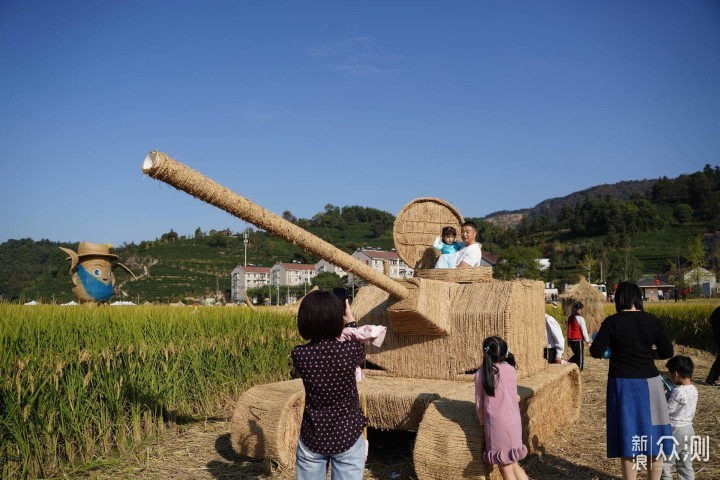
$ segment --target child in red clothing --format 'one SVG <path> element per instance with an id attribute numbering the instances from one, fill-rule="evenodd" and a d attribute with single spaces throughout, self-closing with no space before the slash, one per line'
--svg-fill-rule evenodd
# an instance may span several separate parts
<path id="1" fill-rule="evenodd" d="M 480 423 L 484 426 L 486 447 L 483 457 L 485 464 L 496 464 L 504 480 L 529 480 L 518 461 L 524 458 L 528 452 L 527 447 L 522 442 L 522 430 L 517 389 L 517 377 L 515 360 L 505 341 L 501 337 L 493 336 L 484 340 L 483 345 L 484 355 L 483 364 L 475 376 L 476 410 Z"/>

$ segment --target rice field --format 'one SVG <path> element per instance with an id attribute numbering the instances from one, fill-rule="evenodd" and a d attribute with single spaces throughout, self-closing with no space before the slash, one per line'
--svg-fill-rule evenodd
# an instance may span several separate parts
<path id="1" fill-rule="evenodd" d="M 676 343 L 716 353 L 717 350 L 709 321 L 709 317 L 714 309 L 720 306 L 720 302 L 711 300 L 707 301 L 671 302 L 646 302 L 643 309 L 661 319 L 670 338 Z M 556 307 L 549 304 L 546 307 L 546 312 L 556 318 L 565 331 L 566 319 L 559 303 Z M 616 313 L 614 304 L 608 302 L 605 306 L 605 312 L 607 316 Z"/>
<path id="2" fill-rule="evenodd" d="M 0 304 L 0 471 L 3 478 L 39 478 L 79 469 L 101 460 L 114 452 L 131 451 L 167 425 L 215 415 L 250 385 L 288 379 L 289 349 L 299 341 L 293 316 L 240 308 L 103 307 L 19 306 Z"/>

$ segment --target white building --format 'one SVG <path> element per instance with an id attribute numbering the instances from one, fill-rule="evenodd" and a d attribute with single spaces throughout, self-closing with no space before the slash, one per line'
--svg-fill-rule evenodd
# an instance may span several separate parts
<path id="1" fill-rule="evenodd" d="M 549 258 L 539 258 L 541 259 L 537 259 L 538 267 L 540 271 L 547 271 L 550 267 L 551 266 L 551 262 Z"/>
<path id="2" fill-rule="evenodd" d="M 310 284 L 312 279 L 316 274 L 315 265 L 310 264 L 290 263 L 277 262 L 270 270 L 270 282 L 272 285 L 287 286 L 300 286 L 306 284 Z"/>
<path id="3" fill-rule="evenodd" d="M 342 268 L 332 264 L 322 258 L 318 263 L 315 264 L 315 269 L 316 275 L 320 273 L 327 272 L 334 273 L 341 277 L 345 276 L 346 272 Z"/>
<path id="4" fill-rule="evenodd" d="M 382 273 L 384 272 L 384 262 L 388 260 L 390 269 L 389 276 L 396 279 L 411 278 L 414 274 L 414 270 L 410 267 L 406 265 L 395 251 L 365 250 L 361 249 L 353 253 L 352 256 L 365 264 Z M 351 273 L 348 273 L 348 283 L 350 284 L 362 281 L 363 280 Z"/>
<path id="5" fill-rule="evenodd" d="M 684 278 L 685 282 L 688 286 L 695 287 L 699 284 L 703 296 L 708 297 L 714 292 L 716 291 L 716 277 L 714 273 L 706 269 L 698 267 L 685 273 Z"/>
<path id="6" fill-rule="evenodd" d="M 239 265 L 231 272 L 231 301 L 236 302 L 245 302 L 245 292 L 247 289 L 265 286 L 270 284 L 270 277 L 271 269 L 268 267 L 244 266 Z"/>

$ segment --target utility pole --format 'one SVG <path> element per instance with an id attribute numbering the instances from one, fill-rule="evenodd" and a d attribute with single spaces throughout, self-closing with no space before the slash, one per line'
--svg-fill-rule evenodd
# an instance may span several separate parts
<path id="1" fill-rule="evenodd" d="M 249 233 L 248 229 L 246 229 L 243 234 L 244 252 L 244 265 L 246 268 L 247 264 L 247 248 L 249 240 Z"/>

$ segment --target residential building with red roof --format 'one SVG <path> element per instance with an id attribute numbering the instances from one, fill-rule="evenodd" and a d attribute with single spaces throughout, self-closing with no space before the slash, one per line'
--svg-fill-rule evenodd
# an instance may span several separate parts
<path id="1" fill-rule="evenodd" d="M 315 265 L 311 264 L 291 263 L 277 262 L 274 266 L 270 268 L 270 283 L 275 286 L 300 286 L 306 284 L 310 284 L 312 279 L 316 274 Z"/>
<path id="2" fill-rule="evenodd" d="M 269 267 L 247 266 L 238 265 L 231 273 L 231 301 L 240 303 L 245 301 L 245 292 L 247 289 L 269 285 L 270 281 L 271 270 Z"/>

